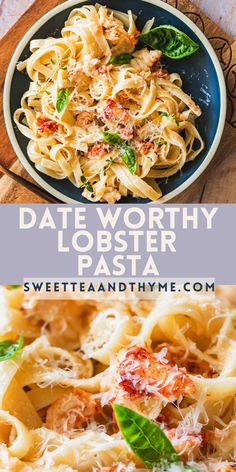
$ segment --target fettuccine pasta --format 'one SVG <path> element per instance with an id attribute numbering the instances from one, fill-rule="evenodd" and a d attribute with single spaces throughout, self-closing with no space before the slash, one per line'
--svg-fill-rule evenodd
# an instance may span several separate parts
<path id="1" fill-rule="evenodd" d="M 133 197 L 146 198 L 155 201 L 161 197 L 161 191 L 155 179 L 166 178 L 175 174 L 182 169 L 186 162 L 194 160 L 204 148 L 204 143 L 195 125 L 195 119 L 201 115 L 201 108 L 183 91 L 181 77 L 176 73 L 169 73 L 161 64 L 161 51 L 144 48 L 135 50 L 139 35 L 132 12 L 124 13 L 110 11 L 107 7 L 98 5 L 85 5 L 72 11 L 61 32 L 61 38 L 32 39 L 30 46 L 32 54 L 28 59 L 18 64 L 18 71 L 26 70 L 31 82 L 30 86 L 21 99 L 21 107 L 15 111 L 14 120 L 19 129 L 29 140 L 27 151 L 30 159 L 38 170 L 56 179 L 69 179 L 77 188 L 83 188 L 83 196 L 91 201 L 114 203 L 130 193 Z M 126 151 L 122 154 L 120 145 L 113 145 L 104 138 L 104 132 L 115 134 L 124 144 Z M 119 64 L 119 57 L 124 54 L 130 56 L 128 62 Z M 145 33 L 153 25 L 153 19 L 144 26 Z"/>
<path id="2" fill-rule="evenodd" d="M 219 288 L 216 295 L 204 292 L 200 294 L 189 293 L 161 294 L 154 300 L 112 301 L 106 300 L 89 302 L 78 300 L 35 300 L 24 295 L 21 287 L 15 288 L 1 287 L 0 343 L 11 339 L 14 343 L 19 336 L 24 336 L 24 346 L 14 356 L 4 359 L 2 347 L 0 353 L 0 470 L 12 472 L 48 471 L 81 472 L 134 472 L 146 469 L 124 440 L 115 422 L 112 407 L 114 402 L 128 407 L 155 421 L 163 430 L 177 452 L 182 463 L 169 465 L 168 472 L 181 472 L 183 463 L 201 472 L 230 472 L 236 470 L 235 446 L 236 442 L 236 314 L 235 287 Z M 72 319 L 77 341 L 71 332 Z"/>

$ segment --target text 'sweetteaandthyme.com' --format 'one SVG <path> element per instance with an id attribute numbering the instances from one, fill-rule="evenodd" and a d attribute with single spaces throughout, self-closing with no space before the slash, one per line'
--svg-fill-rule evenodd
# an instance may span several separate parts
<path id="1" fill-rule="evenodd" d="M 142 299 L 155 299 L 157 294 L 164 293 L 214 292 L 215 290 L 215 283 L 214 279 L 180 279 L 140 278 L 136 279 L 126 278 L 97 278 L 86 278 L 70 280 L 60 279 L 25 279 L 23 287 L 23 292 L 36 299 L 96 299 L 103 299 L 104 297 L 115 300 L 124 294 L 127 299 L 132 300 L 137 298 Z"/>

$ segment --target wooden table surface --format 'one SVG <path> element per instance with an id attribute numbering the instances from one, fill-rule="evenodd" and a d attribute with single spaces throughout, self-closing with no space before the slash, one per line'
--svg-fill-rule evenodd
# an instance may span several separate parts
<path id="1" fill-rule="evenodd" d="M 236 106 L 235 102 L 236 96 L 235 66 L 236 60 L 236 43 L 207 18 L 187 0 L 166 0 L 170 3 L 174 4 L 190 15 L 200 18 L 206 33 L 220 43 L 214 43 L 221 60 L 228 82 L 228 87 L 230 93 L 229 114 L 220 148 L 211 164 L 199 179 L 184 192 L 171 202 L 176 203 L 236 203 L 236 153 L 235 149 L 236 137 Z M 5 129 L 2 108 L 2 93 L 5 75 L 10 58 L 18 42 L 34 22 L 50 9 L 62 2 L 62 0 L 49 0 L 45 1 L 37 0 L 32 4 L 31 0 L 0 0 L 0 14 L 5 20 L 0 22 L 1 26 L 0 33 L 11 24 L 11 19 L 15 20 L 20 11 L 31 4 L 29 8 L 0 42 L 0 162 L 30 180 L 26 172 L 18 161 L 11 146 Z M 2 176 L 0 180 L 0 203 L 37 203 L 42 201 L 30 192 L 11 182 L 8 177 Z M 204 0 L 194 0 L 195 4 L 204 6 L 204 9 L 210 11 L 212 17 L 217 17 L 220 23 L 224 22 L 229 32 L 235 21 L 235 12 L 232 8 L 236 0 Z M 225 67 L 225 56 L 230 52 L 231 58 Z M 226 12 L 228 20 L 222 17 L 222 12 Z M 13 17 L 8 16 L 11 10 Z M 231 80 L 228 79 L 231 73 Z"/>

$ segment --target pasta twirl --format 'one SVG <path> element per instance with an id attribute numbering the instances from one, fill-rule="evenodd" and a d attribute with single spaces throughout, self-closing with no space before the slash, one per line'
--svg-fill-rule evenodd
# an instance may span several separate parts
<path id="1" fill-rule="evenodd" d="M 14 120 L 20 131 L 29 139 L 28 150 L 29 157 L 38 170 L 56 179 L 68 179 L 77 187 L 83 188 L 83 196 L 91 201 L 114 203 L 122 197 L 130 194 L 135 197 L 146 198 L 155 201 L 161 197 L 161 191 L 155 179 L 175 175 L 187 162 L 196 158 L 205 146 L 195 124 L 195 119 L 201 115 L 200 107 L 182 90 L 182 80 L 177 73 L 168 73 L 161 64 L 161 52 L 144 48 L 135 50 L 139 35 L 132 12 L 125 13 L 110 11 L 107 7 L 96 4 L 83 6 L 72 11 L 61 32 L 61 37 L 32 40 L 30 47 L 32 55 L 18 66 L 19 71 L 26 69 L 31 82 L 29 88 L 24 94 L 21 100 L 21 107 L 15 111 Z M 122 154 L 120 147 L 112 145 L 104 139 L 104 132 L 108 132 L 116 136 L 125 143 L 126 155 Z M 131 57 L 126 63 L 118 63 L 113 59 L 125 54 Z M 144 26 L 144 32 L 151 28 L 153 19 Z M 135 160 L 135 170 L 128 159 Z"/>

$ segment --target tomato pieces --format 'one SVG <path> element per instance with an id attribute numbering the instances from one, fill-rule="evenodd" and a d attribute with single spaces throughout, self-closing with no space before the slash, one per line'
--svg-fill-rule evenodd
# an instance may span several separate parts
<path id="1" fill-rule="evenodd" d="M 130 397 L 137 398 L 141 396 L 147 396 L 156 397 L 160 396 L 172 402 L 181 399 L 182 395 L 190 396 L 194 393 L 195 387 L 192 381 L 184 369 L 169 364 L 165 358 L 161 358 L 160 354 L 151 354 L 142 347 L 133 347 L 126 352 L 118 367 L 119 380 L 119 385 Z"/>
<path id="2" fill-rule="evenodd" d="M 43 115 L 39 115 L 36 120 L 37 126 L 40 131 L 44 133 L 45 132 L 50 133 L 48 134 L 56 132 L 58 129 L 58 124 L 54 121 L 48 118 Z"/>

